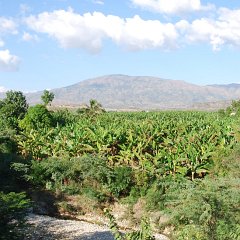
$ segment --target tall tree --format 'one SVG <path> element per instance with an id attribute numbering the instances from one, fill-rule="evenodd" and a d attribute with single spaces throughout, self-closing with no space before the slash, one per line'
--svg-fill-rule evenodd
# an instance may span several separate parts
<path id="1" fill-rule="evenodd" d="M 53 95 L 55 94 L 47 90 L 44 90 L 43 95 L 42 94 L 41 98 L 44 104 L 44 106 L 46 106 L 52 102 L 55 96 Z"/>

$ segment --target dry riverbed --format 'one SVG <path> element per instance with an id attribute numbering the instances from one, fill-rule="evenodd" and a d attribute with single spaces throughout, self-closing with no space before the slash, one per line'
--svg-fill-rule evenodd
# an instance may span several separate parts
<path id="1" fill-rule="evenodd" d="M 84 221 L 66 220 L 57 219 L 52 217 L 30 214 L 28 217 L 28 221 L 33 227 L 26 235 L 25 240 L 114 240 L 114 239 L 108 227 L 90 223 Z M 168 238 L 160 234 L 156 234 L 155 236 L 157 240 L 168 240 Z"/>

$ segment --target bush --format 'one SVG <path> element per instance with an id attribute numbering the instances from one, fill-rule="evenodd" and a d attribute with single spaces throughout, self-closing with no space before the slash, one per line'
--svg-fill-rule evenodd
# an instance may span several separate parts
<path id="1" fill-rule="evenodd" d="M 52 112 L 52 114 L 54 126 L 65 126 L 65 125 L 74 123 L 76 120 L 77 116 L 75 115 L 67 109 L 63 109 L 59 110 Z"/>
<path id="2" fill-rule="evenodd" d="M 42 161 L 36 161 L 32 160 L 29 164 L 25 163 L 16 163 L 12 165 L 15 170 L 21 173 L 24 179 L 36 186 L 41 186 L 46 188 L 50 190 L 73 193 L 78 193 L 80 187 L 91 187 L 98 191 L 102 191 L 103 186 L 107 185 L 109 177 L 111 173 L 104 160 L 100 158 L 93 156 L 85 156 L 78 158 L 73 158 L 71 159 L 67 157 L 59 158 L 54 157 L 41 160 Z"/>
<path id="3" fill-rule="evenodd" d="M 140 230 L 136 231 L 129 232 L 125 234 L 122 234 L 119 230 L 119 228 L 114 217 L 107 208 L 106 210 L 105 208 L 104 212 L 109 221 L 110 222 L 109 227 L 113 235 L 115 240 L 155 240 L 155 238 L 152 234 L 152 231 L 148 219 L 144 218 L 142 219 L 140 227 Z"/>
<path id="4" fill-rule="evenodd" d="M 179 232 L 177 238 L 177 240 L 208 240 L 204 232 L 204 230 L 201 226 L 189 225 L 185 225 L 187 226 L 183 226 L 183 227 Z"/>
<path id="5" fill-rule="evenodd" d="M 30 131 L 32 129 L 39 129 L 52 126 L 53 122 L 52 117 L 50 113 L 44 105 L 38 104 L 34 106 L 29 108 L 28 111 L 23 120 L 20 121 L 19 126 L 23 129 Z"/>
<path id="6" fill-rule="evenodd" d="M 157 210 L 157 211 L 165 209 L 168 202 L 172 200 L 172 198 L 176 198 L 180 194 L 182 190 L 187 189 L 193 185 L 194 185 L 194 183 L 185 179 L 183 176 L 178 175 L 174 176 L 168 175 L 157 180 L 148 188 L 144 197 L 146 200 L 146 206 L 147 210 Z"/>
<path id="7" fill-rule="evenodd" d="M 0 192 L 0 230 L 1 236 L 0 234 L 0 239 L 3 240 L 23 239 L 22 237 L 24 231 L 25 221 L 26 211 L 28 207 L 29 209 L 30 204 L 29 200 L 26 199 L 26 195 L 23 193 L 16 193 L 12 192 L 7 194 Z"/>
<path id="8" fill-rule="evenodd" d="M 17 150 L 16 136 L 16 132 L 14 130 L 10 129 L 3 129 L 5 130 L 0 130 L 0 157 L 3 158 L 4 158 L 4 155 L 10 156 L 12 154 L 16 154 Z"/>
<path id="9" fill-rule="evenodd" d="M 106 199 L 106 195 L 112 195 L 116 197 L 127 196 L 129 193 L 133 184 L 132 179 L 132 170 L 130 167 L 120 166 L 113 168 L 108 167 L 105 160 L 96 156 L 87 155 L 79 158 L 70 158 L 66 157 L 60 158 L 53 157 L 37 161 L 32 160 L 30 163 L 15 163 L 11 166 L 24 177 L 24 179 L 36 186 L 44 187 L 49 190 L 64 192 L 71 194 L 79 193 L 81 189 L 85 189 L 83 192 L 95 199 L 102 201 Z"/>
<path id="10" fill-rule="evenodd" d="M 189 188 L 182 189 L 178 192 L 178 196 L 173 197 L 171 202 L 169 201 L 170 210 L 172 215 L 172 223 L 177 229 L 176 239 L 186 239 L 188 238 L 182 238 L 185 232 L 191 233 L 193 237 L 188 239 L 199 239 L 225 240 L 229 239 L 229 233 L 232 232 L 234 233 L 237 225 L 240 221 L 239 198 L 239 180 L 234 179 L 222 178 L 215 179 L 207 178 Z M 202 236 L 198 238 L 195 236 Z M 191 231 L 187 230 L 191 229 Z"/>
<path id="11" fill-rule="evenodd" d="M 124 166 L 118 166 L 113 169 L 112 176 L 110 177 L 110 181 L 108 185 L 108 187 L 111 193 L 116 197 L 129 195 L 131 188 L 133 184 L 132 175 L 132 170 L 130 167 Z"/>
<path id="12" fill-rule="evenodd" d="M 164 186 L 158 183 L 154 183 L 151 188 L 147 191 L 147 193 L 145 197 L 146 201 L 146 208 L 149 210 L 156 210 L 154 209 L 162 210 L 164 207 L 165 194 L 165 190 Z"/>

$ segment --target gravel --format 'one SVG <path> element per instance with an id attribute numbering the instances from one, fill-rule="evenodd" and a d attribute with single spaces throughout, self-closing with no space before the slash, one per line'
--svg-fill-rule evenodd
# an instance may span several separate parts
<path id="1" fill-rule="evenodd" d="M 112 235 L 107 226 L 101 226 L 83 221 L 63 220 L 58 219 L 46 216 L 42 216 L 33 214 L 29 214 L 28 221 L 32 226 L 28 231 L 25 236 L 24 240 L 114 240 Z M 156 234 L 155 236 L 157 240 L 168 240 L 168 238 L 160 234 Z"/>

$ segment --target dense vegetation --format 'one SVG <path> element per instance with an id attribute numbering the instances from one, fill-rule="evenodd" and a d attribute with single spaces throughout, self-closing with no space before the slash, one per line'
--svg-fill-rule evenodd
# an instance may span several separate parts
<path id="1" fill-rule="evenodd" d="M 29 202 L 23 195 L 7 195 L 12 191 L 19 189 L 45 189 L 57 195 L 83 195 L 98 202 L 102 206 L 110 205 L 117 201 L 124 201 L 131 205 L 144 198 L 146 212 L 160 212 L 160 218 L 164 217 L 165 221 L 158 222 L 157 226 L 160 230 L 171 229 L 170 234 L 173 239 L 220 239 L 239 239 L 240 235 L 239 192 L 239 156 L 238 152 L 239 128 L 239 115 L 231 116 L 226 110 L 218 113 L 192 112 L 157 112 L 125 113 L 105 112 L 101 105 L 95 100 L 90 100 L 90 106 L 75 113 L 65 110 L 49 111 L 47 106 L 55 96 L 45 91 L 42 99 L 44 103 L 28 108 L 25 98 L 20 92 L 9 92 L 4 100 L 0 101 L 0 111 L 1 119 L 0 136 L 1 178 L 6 180 L 1 185 L 2 200 L 9 206 L 7 198 L 11 197 L 19 200 L 20 206 L 12 212 L 12 216 L 18 219 L 16 212 L 21 208 L 19 220 L 21 222 Z M 4 214 L 0 207 L 0 215 Z M 237 108 L 236 104 L 231 107 Z"/>

